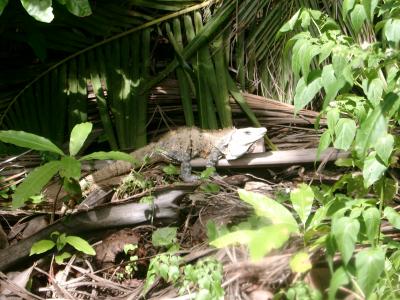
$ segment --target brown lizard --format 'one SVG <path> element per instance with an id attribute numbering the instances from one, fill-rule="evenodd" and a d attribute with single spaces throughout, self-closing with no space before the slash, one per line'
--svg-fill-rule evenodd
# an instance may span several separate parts
<path id="1" fill-rule="evenodd" d="M 230 128 L 218 130 L 203 130 L 193 127 L 183 127 L 176 130 L 168 132 L 157 141 L 130 153 L 142 166 L 146 156 L 149 157 L 149 162 L 152 163 L 163 161 L 171 161 L 181 163 L 180 177 L 185 181 L 189 182 L 198 179 L 191 174 L 191 169 L 190 160 L 197 157 L 207 159 L 207 167 L 213 167 L 221 156 L 229 160 L 233 160 L 238 158 L 248 152 L 249 148 L 258 140 L 264 137 L 266 133 L 266 128 L 255 128 L 251 127 L 239 129 L 234 128 Z M 123 161 L 117 161 L 85 177 L 80 182 L 83 191 L 89 192 L 102 187 L 106 187 L 110 185 L 110 179 L 129 173 L 133 167 L 129 162 Z"/>

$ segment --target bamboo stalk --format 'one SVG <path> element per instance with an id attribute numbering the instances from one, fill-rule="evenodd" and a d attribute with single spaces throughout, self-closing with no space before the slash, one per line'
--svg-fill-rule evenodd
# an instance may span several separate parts
<path id="1" fill-rule="evenodd" d="M 199 56 L 201 61 L 200 70 L 202 70 L 201 74 L 204 78 L 203 80 L 206 85 L 208 92 L 212 97 L 206 97 L 208 114 L 212 119 L 213 123 L 210 122 L 210 128 L 218 128 L 218 125 L 216 121 L 214 103 L 218 113 L 221 124 L 227 123 L 227 113 L 223 104 L 223 97 L 217 84 L 217 80 L 213 63 L 208 46 L 208 44 L 202 47 L 199 51 Z M 199 35 L 203 28 L 202 18 L 201 14 L 198 12 L 194 12 L 194 17 L 196 32 Z"/>
<path id="2" fill-rule="evenodd" d="M 134 82 L 137 77 L 137 73 L 136 68 L 138 68 L 137 64 L 136 64 L 138 48 L 136 34 L 134 34 L 135 37 L 132 41 L 132 37 L 128 36 L 121 38 L 120 42 L 120 56 L 121 62 L 119 70 L 121 77 L 121 89 L 118 91 L 120 95 L 121 107 L 122 110 L 119 112 L 122 117 L 121 121 L 122 125 L 122 132 L 117 132 L 120 142 L 119 147 L 123 149 L 129 148 L 133 144 L 133 140 L 136 134 L 136 126 L 137 126 L 133 108 L 136 104 L 136 100 L 133 95 L 132 87 Z"/>
<path id="3" fill-rule="evenodd" d="M 138 118 L 138 124 L 139 124 L 137 132 L 136 142 L 135 146 L 138 148 L 147 145 L 147 124 L 148 96 L 149 96 L 147 92 L 143 94 L 139 94 L 139 90 L 136 90 L 139 102 L 137 106 Z M 141 77 L 140 86 L 144 84 L 144 82 L 148 80 L 150 76 L 151 58 L 151 48 L 150 50 L 151 42 L 151 34 L 153 30 L 152 28 L 147 28 L 142 31 L 141 43 L 142 43 L 141 61 L 142 59 L 141 68 Z"/>
<path id="4" fill-rule="evenodd" d="M 75 124 L 80 123 L 80 119 L 79 112 L 80 112 L 79 105 L 79 100 L 77 96 L 78 92 L 77 73 L 77 64 L 76 59 L 72 59 L 69 65 L 68 72 L 68 89 L 67 93 L 68 97 L 68 115 L 69 113 L 68 122 L 68 128 L 70 132 Z"/>
<path id="5" fill-rule="evenodd" d="M 93 52 L 88 52 L 88 59 L 90 71 L 91 83 L 93 87 L 93 90 L 96 96 L 96 101 L 98 105 L 99 112 L 103 127 L 110 145 L 111 149 L 116 150 L 118 147 L 116 139 L 114 133 L 113 127 L 111 122 L 107 105 L 102 89 L 101 84 L 100 77 L 103 77 L 99 73 L 96 67 L 97 63 L 94 56 Z"/>
<path id="6" fill-rule="evenodd" d="M 245 70 L 244 66 L 245 56 L 245 44 L 244 46 L 245 40 L 244 33 L 243 31 L 237 34 L 236 57 L 236 60 L 237 76 L 240 86 L 241 90 L 246 90 L 245 81 Z"/>
<path id="7" fill-rule="evenodd" d="M 207 116 L 207 105 L 205 101 L 202 101 L 206 95 L 204 94 L 204 90 L 201 89 L 204 84 L 201 84 L 201 79 L 199 76 L 200 70 L 199 72 L 198 56 L 197 52 L 196 56 L 191 59 L 195 77 L 196 99 L 198 107 L 199 118 L 200 122 L 200 127 L 205 128 L 209 128 L 209 120 Z M 194 40 L 196 36 L 193 24 L 193 19 L 188 15 L 184 15 L 184 21 L 186 34 L 186 38 L 190 44 Z M 182 56 L 184 56 L 183 54 L 182 52 Z"/>
<path id="8" fill-rule="evenodd" d="M 58 110 L 52 111 L 51 100 L 54 100 L 53 99 L 50 95 L 50 81 L 49 74 L 47 74 L 47 75 L 43 77 L 42 82 L 43 83 L 39 85 L 42 87 L 41 93 L 43 111 L 48 111 L 50 115 L 52 115 L 57 114 Z M 41 131 L 43 135 L 51 139 L 55 138 L 54 137 L 54 131 L 57 127 L 48 126 L 51 124 L 50 117 L 49 116 L 44 118 L 40 118 L 42 122 L 43 126 L 42 131 Z M 35 100 L 41 99 L 41 98 L 39 98 Z"/>
<path id="9" fill-rule="evenodd" d="M 112 109 L 114 116 L 114 120 L 115 124 L 116 132 L 118 139 L 119 146 L 125 145 L 124 137 L 122 133 L 124 132 L 124 113 L 123 100 L 120 93 L 122 81 L 122 77 L 119 72 L 121 64 L 120 53 L 120 49 L 119 40 L 115 40 L 107 52 L 107 61 L 110 61 L 107 71 L 111 73 L 111 90 L 112 104 Z"/>
<path id="10" fill-rule="evenodd" d="M 229 101 L 229 93 L 227 85 L 226 72 L 227 66 L 225 57 L 224 53 L 223 40 L 222 36 L 219 36 L 212 45 L 215 50 L 214 55 L 215 72 L 216 76 L 216 81 L 219 91 L 218 106 L 220 107 L 218 112 L 221 113 L 220 118 L 222 127 L 232 127 L 233 124 L 232 119 L 232 112 L 231 107 Z"/>
<path id="11" fill-rule="evenodd" d="M 218 33 L 228 20 L 230 15 L 232 14 L 235 8 L 235 1 L 230 1 L 218 10 L 218 11 L 214 16 L 204 27 L 201 33 L 194 38 L 185 48 L 182 53 L 184 59 L 190 58 L 203 45 L 207 43 L 214 36 Z M 159 72 L 158 76 L 147 82 L 146 86 L 143 86 L 142 91 L 146 91 L 156 84 L 162 80 L 176 68 L 179 64 L 177 59 L 174 59 L 165 69 Z M 186 16 L 184 16 L 185 21 L 186 20 Z"/>
<path id="12" fill-rule="evenodd" d="M 185 120 L 187 126 L 195 126 L 192 104 L 192 99 L 190 89 L 190 85 L 188 81 L 188 76 L 182 66 L 176 69 L 176 73 L 179 84 L 180 91 Z M 171 35 L 170 39 L 175 40 L 176 46 L 176 51 L 182 52 L 183 48 L 183 42 L 181 28 L 180 20 L 177 18 L 173 20 L 173 35 L 169 27 L 169 24 L 167 24 L 167 34 Z"/>

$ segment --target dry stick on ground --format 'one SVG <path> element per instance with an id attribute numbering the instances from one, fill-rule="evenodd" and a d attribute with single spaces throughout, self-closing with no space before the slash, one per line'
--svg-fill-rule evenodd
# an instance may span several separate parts
<path id="1" fill-rule="evenodd" d="M 31 293 L 25 289 L 20 287 L 10 280 L 8 278 L 5 274 L 0 271 L 0 281 L 4 287 L 9 290 L 22 299 L 30 299 L 28 300 L 35 299 L 43 300 L 45 299 L 38 296 Z"/>
<path id="2" fill-rule="evenodd" d="M 32 245 L 37 241 L 48 238 L 52 232 L 56 231 L 69 234 L 74 233 L 102 229 L 136 225 L 151 221 L 153 219 L 162 222 L 168 220 L 169 222 L 177 220 L 179 208 L 175 202 L 180 199 L 193 190 L 193 187 L 187 186 L 173 187 L 173 190 L 163 191 L 155 194 L 155 199 L 154 204 L 122 203 L 118 203 L 110 204 L 87 211 L 82 211 L 59 220 L 51 225 L 31 236 L 5 249 L 0 250 L 0 270 L 5 270 L 18 263 L 28 256 Z M 13 252 L 12 256 L 8 255 Z"/>

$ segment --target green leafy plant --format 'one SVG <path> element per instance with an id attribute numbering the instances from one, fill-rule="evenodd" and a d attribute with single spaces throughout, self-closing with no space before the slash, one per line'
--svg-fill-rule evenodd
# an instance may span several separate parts
<path id="1" fill-rule="evenodd" d="M 22 5 L 26 12 L 38 21 L 48 23 L 52 21 L 54 17 L 52 5 L 52 1 L 50 0 L 45 1 L 37 0 L 20 0 Z M 75 1 L 73 0 L 57 0 L 60 4 L 65 5 L 69 12 L 77 16 L 83 17 L 91 14 L 92 13 L 90 5 L 88 0 Z M 3 1 L 0 1 L 0 15 L 8 4 L 7 0 Z"/>
<path id="2" fill-rule="evenodd" d="M 398 183 L 390 177 L 390 168 L 397 167 L 399 140 L 396 136 L 395 130 L 399 123 L 400 93 L 399 85 L 400 71 L 398 64 L 400 35 L 400 24 L 399 20 L 400 2 L 393 0 L 344 0 L 341 6 L 342 21 L 350 19 L 350 29 L 357 36 L 363 27 L 375 32 L 376 41 L 358 43 L 363 38 L 356 39 L 341 31 L 335 21 L 318 11 L 306 8 L 299 10 L 281 29 L 281 33 L 292 31 L 298 32 L 289 42 L 286 48 L 291 49 L 293 72 L 299 77 L 294 102 L 297 111 L 306 106 L 319 94 L 323 97 L 322 114 L 326 115 L 328 128 L 321 137 L 318 152 L 318 156 L 332 144 L 336 149 L 350 151 L 352 157 L 336 162 L 339 166 L 359 169 L 361 174 L 345 174 L 331 187 L 322 186 L 318 193 L 318 197 L 322 203 L 321 215 L 330 220 L 332 225 L 325 225 L 328 233 L 319 243 L 327 248 L 327 259 L 332 275 L 328 295 L 329 299 L 335 299 L 337 290 L 344 285 L 351 285 L 354 292 L 363 298 L 373 298 L 391 293 L 397 299 L 399 295 L 394 286 L 393 266 L 398 261 L 390 254 L 400 249 L 398 243 L 394 243 L 381 232 L 382 219 L 386 219 L 393 227 L 398 228 L 399 214 L 389 206 L 398 189 Z M 333 258 L 336 253 L 340 253 L 342 261 L 340 266 L 334 267 Z M 359 244 L 364 245 L 360 251 L 355 251 Z M 385 282 L 387 286 L 378 286 Z"/>
<path id="3" fill-rule="evenodd" d="M 177 255 L 169 254 L 164 253 L 156 256 L 150 262 L 147 273 L 146 277 L 146 281 L 143 290 L 146 292 L 156 280 L 157 276 L 159 276 L 165 280 L 166 282 L 175 283 L 179 280 L 180 274 L 179 266 L 181 262 L 181 258 Z"/>
<path id="4" fill-rule="evenodd" d="M 323 299 L 322 295 L 321 294 L 318 290 L 314 289 L 308 285 L 308 284 L 303 281 L 299 281 L 287 288 L 287 291 L 283 291 L 275 295 L 274 299 L 301 300 L 299 299 L 310 300 L 319 300 Z"/>
<path id="5" fill-rule="evenodd" d="M 94 255 L 96 254 L 95 250 L 91 247 L 89 243 L 83 239 L 77 236 L 71 236 L 56 231 L 51 233 L 49 240 L 41 240 L 33 244 L 31 248 L 30 256 L 36 254 L 41 254 L 46 252 L 56 247 L 58 253 L 55 257 L 56 264 L 61 264 L 67 258 L 71 257 L 71 253 L 66 251 L 62 251 L 67 244 L 71 245 L 75 249 L 89 255 Z"/>
<path id="6" fill-rule="evenodd" d="M 168 249 L 168 252 L 175 252 L 179 249 L 179 245 L 177 242 L 176 233 L 177 235 L 177 227 L 163 227 L 165 228 L 160 228 L 153 232 L 152 237 L 152 244 L 156 247 L 163 247 Z"/>
<path id="7" fill-rule="evenodd" d="M 0 177 L 0 197 L 7 200 L 11 197 L 11 194 L 15 191 L 16 187 L 16 185 L 14 184 L 6 184 L 4 181 L 5 177 L 1 176 Z"/>
<path id="8" fill-rule="evenodd" d="M 125 265 L 124 270 L 123 272 L 118 272 L 116 273 L 117 279 L 121 281 L 125 278 L 129 279 L 133 278 L 134 274 L 137 270 L 137 264 L 138 256 L 136 255 L 131 255 L 131 252 L 132 253 L 138 249 L 138 245 L 134 244 L 126 244 L 123 249 L 124 253 L 129 257 L 129 262 Z"/>
<path id="9" fill-rule="evenodd" d="M 157 276 L 159 276 L 167 282 L 174 284 L 179 288 L 179 294 L 192 293 L 196 292 L 195 300 L 205 299 L 209 300 L 216 299 L 223 299 L 224 291 L 222 287 L 222 265 L 217 261 L 209 259 L 199 261 L 194 265 L 188 264 L 181 268 L 179 267 L 182 262 L 181 258 L 179 256 L 168 254 L 160 254 L 151 260 L 148 271 L 144 291 L 146 291 L 153 284 Z"/>
<path id="10" fill-rule="evenodd" d="M 298 233 L 299 231 L 298 225 L 295 219 L 287 208 L 271 199 L 261 194 L 250 192 L 240 189 L 238 192 L 241 199 L 249 204 L 253 206 L 256 215 L 260 217 L 265 218 L 270 222 L 266 226 L 264 222 L 260 227 L 253 229 L 240 229 L 227 234 L 220 237 L 211 242 L 210 244 L 216 247 L 225 247 L 234 244 L 244 244 L 248 245 L 252 259 L 259 259 L 269 252 L 273 249 L 277 249 L 284 245 L 287 241 L 292 233 Z"/>
<path id="11" fill-rule="evenodd" d="M 146 292 L 154 282 L 159 275 L 165 282 L 171 283 L 177 286 L 180 294 L 190 293 L 196 291 L 196 295 L 195 299 L 223 299 L 224 291 L 221 286 L 222 282 L 222 267 L 220 263 L 212 260 L 197 261 L 196 265 L 186 265 L 181 268 L 182 260 L 179 256 L 172 254 L 179 250 L 179 245 L 176 237 L 177 231 L 177 227 L 164 227 L 156 230 L 152 235 L 152 242 L 155 247 L 167 247 L 169 252 L 160 254 L 151 259 L 148 269 L 144 290 Z"/>
<path id="12" fill-rule="evenodd" d="M 125 153 L 116 151 L 104 152 L 95 152 L 77 159 L 76 156 L 90 133 L 92 129 L 92 124 L 88 122 L 76 125 L 71 132 L 69 146 L 69 155 L 65 154 L 62 150 L 49 140 L 40 136 L 22 131 L 6 130 L 8 131 L 0 131 L 0 141 L 13 144 L 20 147 L 29 148 L 33 150 L 53 152 L 59 156 L 59 160 L 55 160 L 48 162 L 32 171 L 16 189 L 12 197 L 12 204 L 14 208 L 18 208 L 24 205 L 28 198 L 34 195 L 39 194 L 42 189 L 50 180 L 54 176 L 58 173 L 61 177 L 64 189 L 72 195 L 82 193 L 78 181 L 81 175 L 81 162 L 85 160 L 100 159 L 106 159 L 125 160 L 135 165 L 133 157 Z"/>
<path id="13" fill-rule="evenodd" d="M 134 194 L 138 190 L 146 190 L 151 188 L 155 185 L 154 184 L 153 182 L 145 178 L 140 172 L 141 171 L 132 170 L 132 172 L 122 180 L 122 182 L 118 187 L 116 190 L 116 195 L 118 199 L 122 198 L 126 195 L 130 195 Z"/>
<path id="14" fill-rule="evenodd" d="M 322 207 L 312 213 L 312 207 L 315 198 L 313 190 L 309 186 L 301 183 L 298 188 L 294 189 L 290 194 L 290 199 L 297 216 L 298 220 L 292 214 L 285 206 L 261 194 L 251 192 L 241 189 L 238 192 L 241 199 L 249 204 L 253 206 L 256 215 L 256 219 L 251 218 L 246 222 L 239 224 L 234 231 L 223 235 L 210 242 L 211 245 L 218 247 L 224 247 L 234 244 L 243 244 L 248 245 L 251 258 L 255 260 L 261 259 L 272 250 L 281 248 L 289 239 L 291 235 L 302 236 L 305 246 L 310 247 L 318 247 L 319 239 L 326 234 L 321 228 L 322 222 L 326 216 L 326 209 Z M 308 261 L 308 256 L 307 252 L 302 251 L 294 256 L 291 264 L 293 271 L 301 273 L 309 270 L 312 266 Z"/>
<path id="15" fill-rule="evenodd" d="M 180 174 L 179 169 L 174 165 L 170 164 L 167 166 L 163 167 L 163 169 L 162 169 L 165 174 L 171 176 L 178 175 Z"/>
<path id="16" fill-rule="evenodd" d="M 222 264 L 212 259 L 199 260 L 195 265 L 188 264 L 184 266 L 183 271 L 183 280 L 181 288 L 179 289 L 179 293 L 182 295 L 189 292 L 194 289 L 196 292 L 196 296 L 194 299 L 198 300 L 202 299 L 207 300 L 224 299 L 224 290 L 222 286 L 223 275 Z"/>

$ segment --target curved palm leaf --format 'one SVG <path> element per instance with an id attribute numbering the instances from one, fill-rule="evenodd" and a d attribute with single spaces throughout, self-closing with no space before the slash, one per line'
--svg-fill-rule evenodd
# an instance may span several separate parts
<path id="1" fill-rule="evenodd" d="M 146 143 L 145 134 L 147 108 L 145 98 L 145 93 L 148 89 L 142 89 L 143 85 L 149 76 L 150 60 L 150 37 L 151 27 L 164 21 L 203 7 L 215 1 L 209 1 L 191 6 L 195 1 L 176 1 L 172 5 L 168 11 L 182 9 L 177 12 L 149 21 L 80 50 L 68 57 L 53 65 L 23 88 L 12 100 L 8 99 L 8 103 L 4 110 L 0 121 L 3 128 L 10 128 L 23 129 L 43 135 L 59 143 L 63 142 L 65 129 L 64 122 L 67 118 L 70 127 L 77 123 L 87 121 L 87 85 L 92 86 L 96 99 L 97 106 L 106 135 L 112 148 L 120 147 L 124 148 L 141 146 Z M 90 31 L 102 31 L 107 26 L 99 21 L 93 21 L 99 16 L 94 14 L 92 20 L 87 20 L 85 25 L 79 24 L 83 29 L 87 25 Z M 144 11 L 148 8 L 154 8 L 155 1 L 140 1 L 140 4 L 148 3 Z M 70 20 L 74 16 L 64 15 L 68 19 L 64 24 L 70 24 Z M 109 26 L 107 33 L 115 29 L 115 26 Z M 135 14 L 143 19 L 146 13 Z"/>
<path id="2" fill-rule="evenodd" d="M 55 21 L 51 24 L 33 24 L 23 13 L 7 14 L 7 8 L 0 19 L 0 25 L 7 27 L 17 21 L 25 35 L 14 34 L 8 37 L 21 39 L 30 45 L 38 57 L 44 58 L 53 51 L 63 51 L 55 53 L 69 56 L 53 64 L 45 71 L 35 76 L 36 72 L 26 73 L 26 79 L 33 79 L 21 88 L 21 81 L 9 81 L 18 91 L 16 95 L 0 86 L 0 126 L 4 128 L 21 129 L 43 135 L 61 144 L 64 140 L 67 129 L 90 118 L 90 110 L 95 106 L 99 112 L 102 125 L 112 148 L 127 148 L 143 146 L 146 142 L 146 129 L 147 94 L 152 86 L 169 75 L 176 69 L 178 78 L 182 84 L 181 91 L 187 96 L 183 106 L 188 124 L 194 124 L 191 108 L 191 94 L 197 98 L 201 124 L 203 127 L 230 126 L 232 122 L 227 93 L 237 92 L 231 81 L 228 66 L 237 72 L 237 78 L 242 89 L 285 101 L 292 99 L 296 80 L 291 71 L 289 58 L 283 52 L 287 37 L 276 38 L 276 34 L 282 25 L 301 7 L 320 8 L 332 16 L 338 15 L 342 28 L 351 33 L 351 28 L 346 20 L 342 20 L 338 8 L 341 1 L 295 0 L 286 1 L 270 0 L 219 0 L 200 1 L 178 0 L 174 1 L 154 0 L 111 1 L 99 0 L 93 8 L 93 15 L 86 18 L 77 18 L 55 3 Z M 151 50 L 164 28 L 161 24 L 172 21 L 172 28 L 165 27 L 169 39 L 174 46 L 175 56 L 166 67 L 151 78 Z M 92 86 L 95 97 L 95 102 L 87 102 L 88 86 Z M 371 29 L 366 27 L 358 38 L 371 38 Z M 249 110 L 249 119 L 254 117 Z"/>

